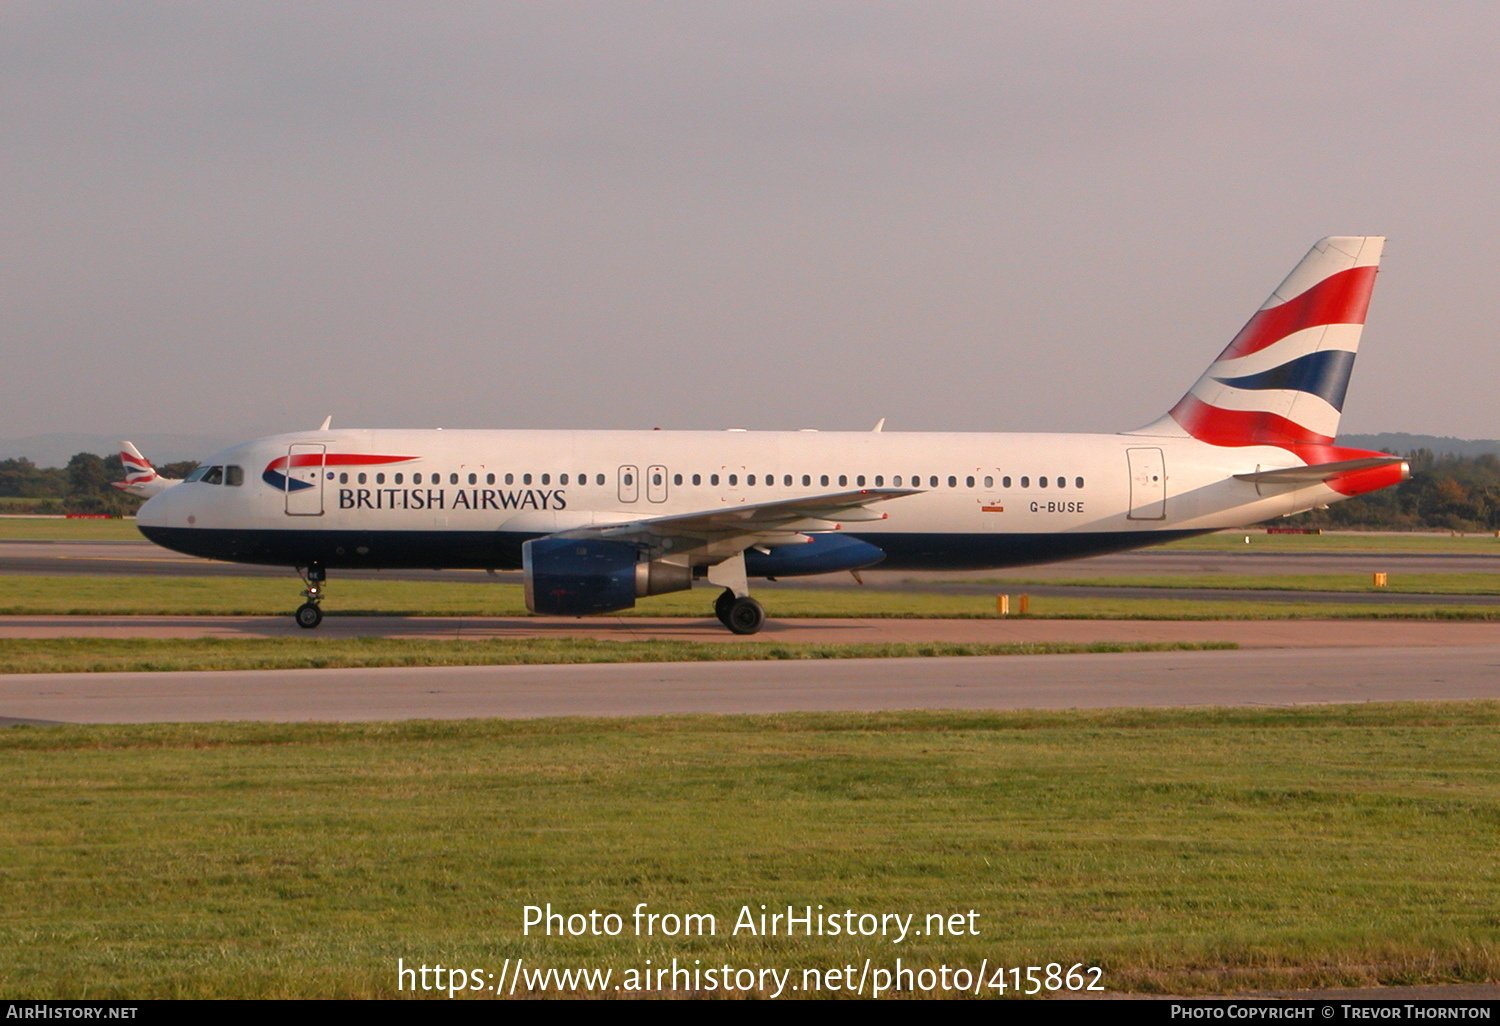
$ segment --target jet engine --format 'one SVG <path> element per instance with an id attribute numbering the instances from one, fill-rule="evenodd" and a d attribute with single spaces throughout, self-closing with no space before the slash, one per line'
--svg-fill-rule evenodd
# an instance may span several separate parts
<path id="1" fill-rule="evenodd" d="M 690 589 L 693 575 L 690 566 L 642 559 L 641 549 L 631 543 L 594 539 L 541 538 L 526 542 L 522 547 L 526 604 L 531 611 L 542 614 L 577 616 L 612 612 L 633 607 L 638 597 Z"/>

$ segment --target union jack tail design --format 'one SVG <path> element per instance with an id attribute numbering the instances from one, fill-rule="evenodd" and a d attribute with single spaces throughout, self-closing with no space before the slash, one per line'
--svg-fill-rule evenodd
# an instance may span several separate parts
<path id="1" fill-rule="evenodd" d="M 1385 238 L 1381 237 L 1329 237 L 1318 242 L 1237 335 L 1220 357 L 1165 417 L 1135 433 L 1185 435 L 1219 446 L 1276 445 L 1296 452 L 1307 446 L 1327 446 L 1334 441 Z"/>
<path id="2" fill-rule="evenodd" d="M 120 455 L 126 475 L 125 485 L 138 484 L 150 481 L 157 477 L 157 473 L 152 465 L 136 448 L 130 441 L 124 441 Z"/>

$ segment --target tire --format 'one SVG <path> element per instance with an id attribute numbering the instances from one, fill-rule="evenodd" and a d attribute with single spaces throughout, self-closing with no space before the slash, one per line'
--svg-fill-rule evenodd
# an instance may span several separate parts
<path id="1" fill-rule="evenodd" d="M 305 629 L 312 629 L 318 627 L 323 617 L 320 607 L 316 604 L 310 602 L 304 604 L 297 609 L 294 615 L 297 625 Z"/>
<path id="2" fill-rule="evenodd" d="M 754 598 L 746 597 L 734 601 L 730 606 L 725 624 L 736 635 L 751 635 L 760 631 L 766 620 L 764 609 Z"/>
<path id="3" fill-rule="evenodd" d="M 729 617 L 731 608 L 736 599 L 733 590 L 726 588 L 715 601 L 714 609 L 715 615 L 719 621 L 727 627 L 730 626 Z"/>

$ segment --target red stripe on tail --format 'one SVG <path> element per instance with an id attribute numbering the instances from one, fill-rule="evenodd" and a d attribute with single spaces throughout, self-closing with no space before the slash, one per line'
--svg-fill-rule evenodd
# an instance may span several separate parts
<path id="1" fill-rule="evenodd" d="M 1359 266 L 1331 275 L 1298 296 L 1280 305 L 1259 311 L 1248 321 L 1221 356 L 1220 360 L 1245 356 L 1265 348 L 1295 332 L 1308 328 L 1333 324 L 1364 324 L 1377 271 L 1376 266 Z"/>

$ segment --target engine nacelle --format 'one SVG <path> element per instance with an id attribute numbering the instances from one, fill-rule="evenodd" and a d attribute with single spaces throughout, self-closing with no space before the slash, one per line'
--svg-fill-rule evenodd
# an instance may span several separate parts
<path id="1" fill-rule="evenodd" d="M 628 543 L 596 539 L 539 538 L 522 545 L 526 605 L 533 612 L 552 615 L 584 615 L 606 613 L 634 607 L 636 598 L 691 588 L 692 568 L 663 562 L 642 560 L 639 548 Z"/>
<path id="2" fill-rule="evenodd" d="M 882 549 L 863 541 L 839 534 L 813 534 L 810 543 L 779 546 L 764 553 L 750 548 L 745 554 L 747 577 L 789 577 L 868 568 L 882 561 L 886 554 Z"/>

